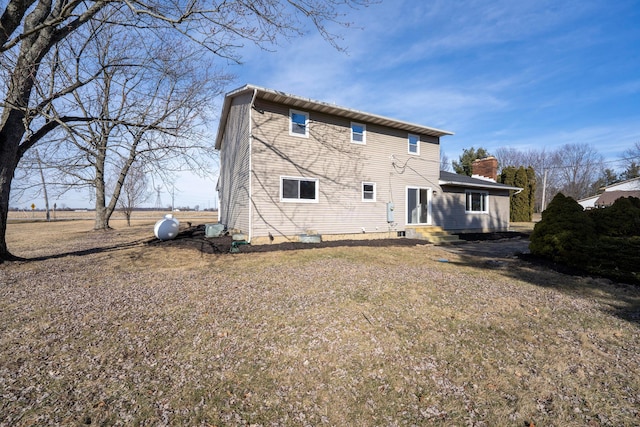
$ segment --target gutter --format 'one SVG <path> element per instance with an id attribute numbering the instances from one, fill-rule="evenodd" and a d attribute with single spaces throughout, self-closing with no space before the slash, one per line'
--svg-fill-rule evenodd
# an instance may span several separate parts
<path id="1" fill-rule="evenodd" d="M 515 187 L 503 185 L 491 185 L 490 181 L 488 184 L 466 183 L 454 181 L 444 181 L 440 180 L 439 183 L 440 186 L 446 185 L 460 187 L 468 187 L 488 189 L 488 188 L 492 189 L 503 190 L 511 190 L 518 191 L 514 194 L 520 193 L 523 189 L 519 187 Z"/>

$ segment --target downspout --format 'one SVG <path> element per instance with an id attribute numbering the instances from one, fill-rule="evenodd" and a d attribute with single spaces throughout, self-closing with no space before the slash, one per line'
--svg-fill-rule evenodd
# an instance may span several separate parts
<path id="1" fill-rule="evenodd" d="M 249 224 L 248 237 L 247 242 L 251 243 L 253 231 L 253 214 L 252 185 L 253 174 L 252 165 L 252 138 L 253 140 L 252 131 L 252 115 L 253 107 L 257 94 L 257 90 L 258 89 L 254 88 L 252 98 L 249 107 L 249 185 Z"/>

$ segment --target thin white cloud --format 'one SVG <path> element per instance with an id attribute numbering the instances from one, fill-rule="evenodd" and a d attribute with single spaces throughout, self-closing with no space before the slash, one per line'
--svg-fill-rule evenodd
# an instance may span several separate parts
<path id="1" fill-rule="evenodd" d="M 336 51 L 316 34 L 293 40 L 274 54 L 261 52 L 249 59 L 245 81 L 345 106 L 453 131 L 455 136 L 444 138 L 442 146 L 452 159 L 463 147 L 480 146 L 551 147 L 569 142 L 591 142 L 606 156 L 616 156 L 639 139 L 640 105 L 631 99 L 640 89 L 635 72 L 624 70 L 637 70 L 627 52 L 638 43 L 638 32 L 621 21 L 634 9 L 633 2 L 623 1 L 612 4 L 599 0 L 584 2 L 573 0 L 558 3 L 550 0 L 517 2 L 502 0 L 489 3 L 479 0 L 455 2 L 436 0 L 428 2 L 407 0 L 382 3 L 356 13 L 352 19 L 363 28 L 344 32 L 348 55 Z M 607 114 L 613 105 L 620 109 L 619 117 Z M 620 54 L 601 59 L 621 48 Z"/>
<path id="2" fill-rule="evenodd" d="M 547 148 L 551 149 L 566 144 L 586 144 L 594 146 L 608 161 L 622 157 L 623 152 L 631 147 L 640 140 L 640 128 L 634 124 L 612 122 L 604 124 L 566 129 L 562 128 L 550 129 L 542 129 L 538 132 L 525 133 L 516 129 L 497 131 L 490 135 L 485 135 L 485 139 L 480 143 L 475 145 L 485 147 L 490 151 L 500 147 L 509 147 L 524 150 Z"/>

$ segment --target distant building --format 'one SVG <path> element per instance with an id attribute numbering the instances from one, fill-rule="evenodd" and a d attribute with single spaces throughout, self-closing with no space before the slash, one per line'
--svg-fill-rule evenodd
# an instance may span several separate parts
<path id="1" fill-rule="evenodd" d="M 618 198 L 627 197 L 635 197 L 640 198 L 640 177 L 603 187 L 603 193 L 579 200 L 578 203 L 585 209 L 589 209 L 606 207 L 612 205 Z"/>

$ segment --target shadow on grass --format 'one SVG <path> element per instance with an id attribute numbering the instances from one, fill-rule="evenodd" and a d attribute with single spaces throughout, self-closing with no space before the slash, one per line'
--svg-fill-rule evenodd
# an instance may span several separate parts
<path id="1" fill-rule="evenodd" d="M 96 254 L 120 251 L 137 247 L 150 241 L 146 238 L 133 241 L 104 246 L 90 248 L 53 254 L 27 258 L 19 257 L 14 257 L 13 261 L 20 261 L 25 262 L 40 261 L 63 258 L 70 256 L 84 256 Z"/>
<path id="2" fill-rule="evenodd" d="M 579 269 L 571 268 L 538 258 L 528 253 L 513 251 L 510 256 L 495 256 L 472 249 L 467 251 L 461 246 L 459 261 L 453 262 L 456 264 L 500 271 L 503 275 L 538 286 L 542 288 L 554 289 L 569 295 L 595 299 L 603 303 L 603 311 L 629 322 L 640 324 L 640 287 L 636 284 L 624 283 L 602 277 L 593 276 Z"/>
<path id="3" fill-rule="evenodd" d="M 616 282 L 605 278 L 594 278 L 581 271 L 564 267 L 534 257 L 527 253 L 529 233 L 484 233 L 461 235 L 462 239 L 470 242 L 452 246 L 442 247 L 458 254 L 460 260 L 454 263 L 492 270 L 500 270 L 504 275 L 545 288 L 554 289 L 572 295 L 580 295 L 586 298 L 595 298 L 602 301 L 607 307 L 607 312 L 627 321 L 640 324 L 640 286 Z M 372 240 L 349 240 L 314 243 L 289 242 L 277 244 L 255 245 L 244 245 L 239 247 L 241 253 L 269 252 L 331 247 L 390 247 L 423 245 L 431 244 L 423 240 L 411 239 L 376 239 Z M 147 245 L 195 249 L 204 254 L 229 254 L 233 240 L 229 235 L 216 238 L 206 238 L 204 232 L 204 225 L 183 230 L 174 240 L 164 241 L 153 239 L 146 241 Z"/>
<path id="4" fill-rule="evenodd" d="M 482 236 L 474 236 L 475 242 L 451 246 L 446 249 L 458 254 L 458 261 L 447 261 L 451 263 L 483 269 L 499 270 L 502 274 L 540 287 L 558 290 L 567 294 L 600 300 L 607 307 L 605 311 L 627 321 L 640 324 L 640 286 L 622 283 L 602 278 L 595 278 L 575 269 L 569 269 L 531 256 L 523 251 L 528 245 L 527 236 L 518 235 L 513 238 L 502 238 L 493 241 L 494 236 L 485 236 L 489 241 L 482 241 Z M 174 240 L 162 241 L 155 238 L 146 238 L 133 241 L 29 258 L 17 258 L 16 261 L 28 262 L 113 252 L 147 246 L 197 250 L 200 254 L 229 255 L 233 239 L 229 236 L 206 238 L 203 226 L 195 226 L 181 231 Z M 377 239 L 373 240 L 350 240 L 313 243 L 290 242 L 277 244 L 255 245 L 240 245 L 240 253 L 256 253 L 334 247 L 391 247 L 424 245 L 431 244 L 423 240 L 409 239 Z"/>

